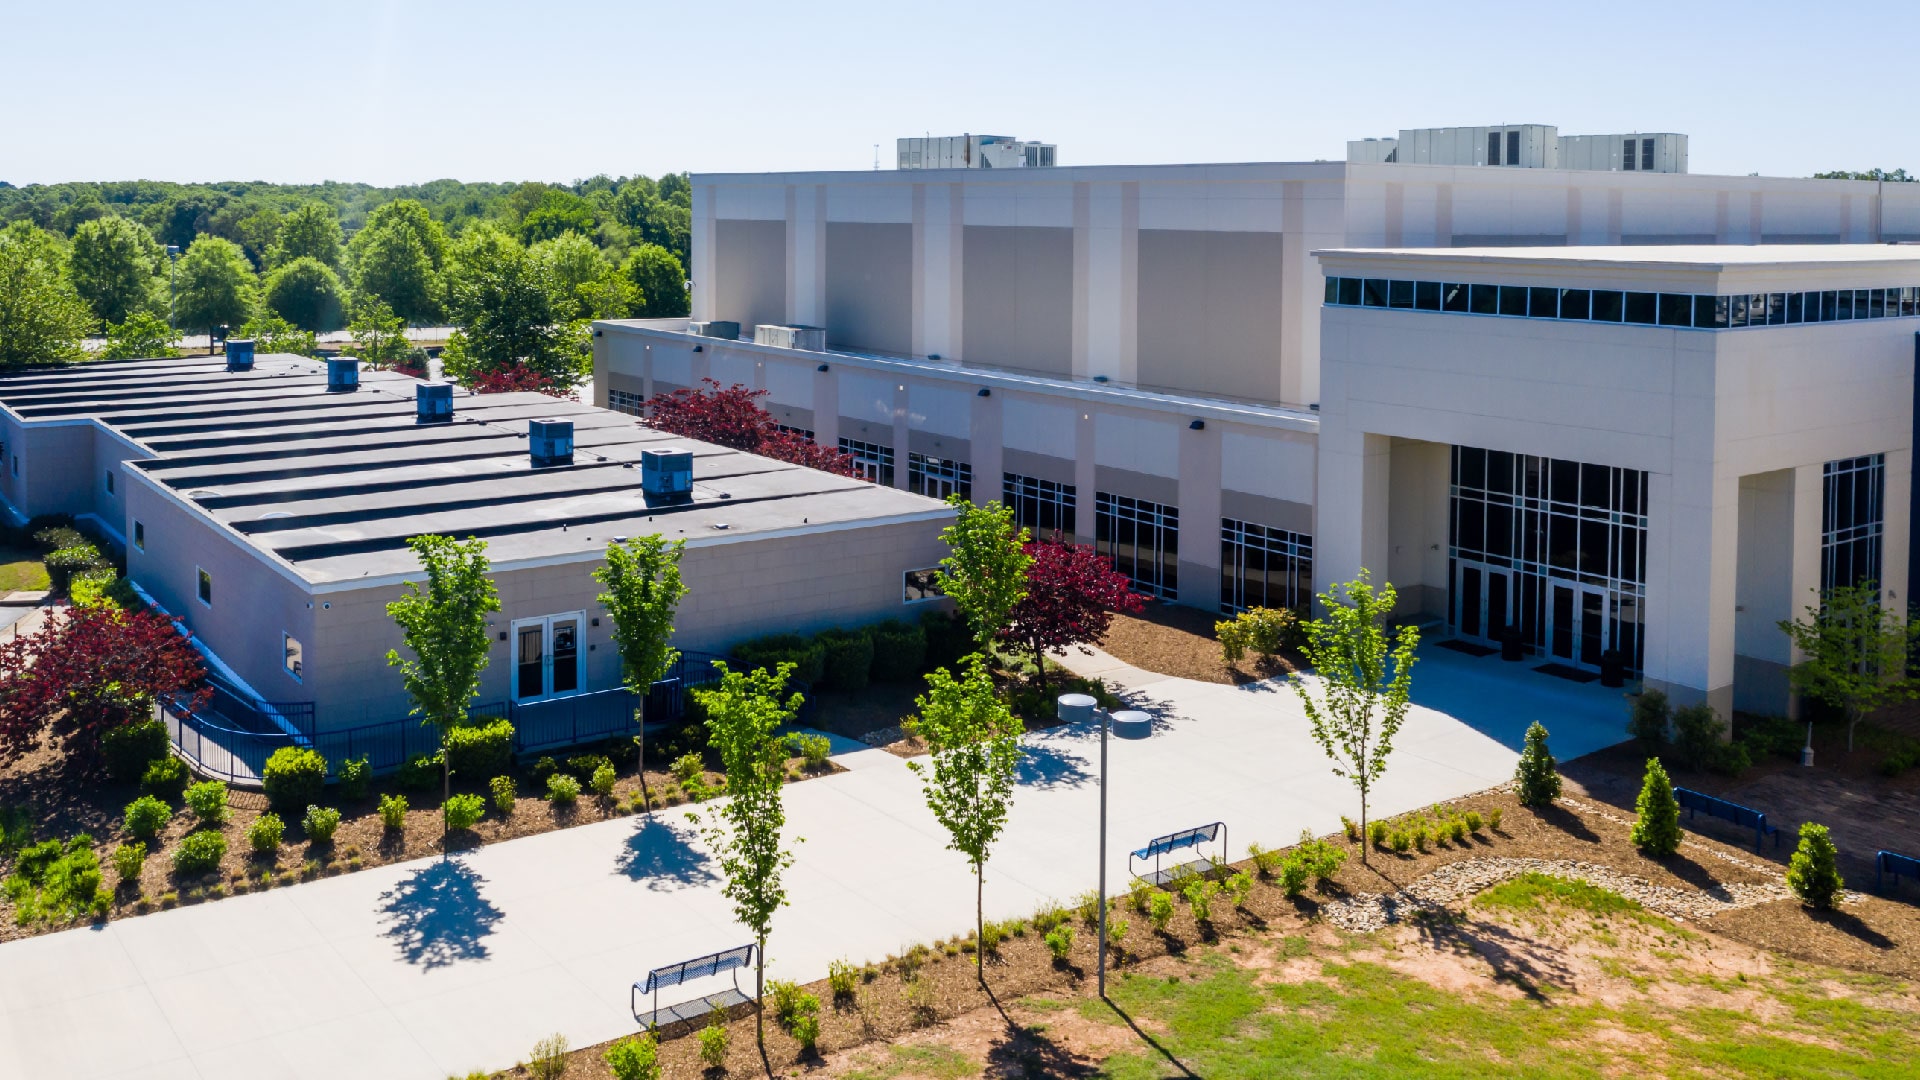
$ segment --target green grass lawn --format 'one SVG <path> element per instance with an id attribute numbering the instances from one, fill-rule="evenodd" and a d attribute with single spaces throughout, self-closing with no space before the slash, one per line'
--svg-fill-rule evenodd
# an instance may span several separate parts
<path id="1" fill-rule="evenodd" d="M 0 594 L 15 591 L 33 591 L 44 590 L 49 587 L 49 577 L 38 553 L 24 548 L 0 547 Z"/>

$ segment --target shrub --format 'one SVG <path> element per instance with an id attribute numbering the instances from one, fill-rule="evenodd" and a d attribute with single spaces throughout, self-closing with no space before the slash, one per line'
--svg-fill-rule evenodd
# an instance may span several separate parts
<path id="1" fill-rule="evenodd" d="M 1223 661 L 1230 666 L 1239 662 L 1249 650 L 1264 659 L 1271 659 L 1293 634 L 1296 618 L 1292 612 L 1284 609 L 1253 608 L 1240 613 L 1232 620 L 1216 622 L 1215 631 L 1222 648 Z"/>
<path id="2" fill-rule="evenodd" d="M 558 770 L 559 766 L 554 757 L 543 755 L 535 761 L 530 771 L 536 781 L 543 784 L 547 778 Z M 692 695 L 688 695 L 688 700 L 692 701 Z"/>
<path id="3" fill-rule="evenodd" d="M 345 799 L 356 800 L 365 798 L 368 793 L 372 777 L 372 772 L 368 757 L 364 755 L 357 758 L 344 759 L 339 763 L 337 771 L 341 796 Z"/>
<path id="4" fill-rule="evenodd" d="M 93 837 L 82 832 L 65 841 L 47 840 L 21 850 L 15 862 L 14 871 L 4 884 L 4 894 L 13 902 L 17 919 L 22 925 L 44 919 L 65 920 L 89 913 L 104 915 L 111 905 L 111 897 L 105 892 L 98 856 L 92 849 Z"/>
<path id="5" fill-rule="evenodd" d="M 1675 755 L 1684 767 L 1693 770 L 1703 770 L 1712 767 L 1720 757 L 1727 725 L 1708 704 L 1700 703 L 1675 710 L 1673 714 L 1674 742 Z"/>
<path id="6" fill-rule="evenodd" d="M 1464 818 L 1456 817 L 1448 820 L 1446 824 L 1449 838 L 1452 842 L 1458 845 L 1465 845 L 1470 831 L 1468 822 Z"/>
<path id="7" fill-rule="evenodd" d="M 445 732 L 445 749 L 452 774 L 464 776 L 480 776 L 503 772 L 511 763 L 514 726 L 508 719 L 500 718 L 489 722 L 452 727 Z"/>
<path id="8" fill-rule="evenodd" d="M 137 884 L 141 875 L 147 854 L 147 848 L 144 843 L 136 842 L 131 844 L 123 843 L 117 846 L 111 859 L 119 882 L 123 885 L 132 885 Z"/>
<path id="9" fill-rule="evenodd" d="M 923 665 L 927 671 L 942 667 L 953 668 L 961 658 L 974 650 L 975 644 L 971 631 L 963 619 L 950 612 L 928 611 L 921 614 L 919 621 L 925 637 L 925 653 Z"/>
<path id="10" fill-rule="evenodd" d="M 672 762 L 671 771 L 675 779 L 683 785 L 700 778 L 704 771 L 704 761 L 701 755 L 694 753 L 688 753 L 680 756 Z"/>
<path id="11" fill-rule="evenodd" d="M 1503 814 L 1503 808 L 1497 806 L 1490 808 L 1488 814 L 1488 826 L 1490 830 L 1496 832 L 1500 831 Z"/>
<path id="12" fill-rule="evenodd" d="M 1234 907 L 1243 907 L 1250 897 L 1254 887 L 1253 876 L 1241 870 L 1225 879 L 1224 887 Z"/>
<path id="13" fill-rule="evenodd" d="M 1809 822 L 1801 825 L 1798 845 L 1791 858 L 1786 880 L 1793 893 L 1809 906 L 1821 910 L 1830 909 L 1844 888 L 1844 882 L 1837 867 L 1837 853 L 1827 827 Z"/>
<path id="14" fill-rule="evenodd" d="M 603 1058 L 616 1080 L 656 1080 L 661 1075 L 657 1059 L 657 1044 L 652 1032 L 645 1032 L 616 1042 L 605 1051 Z"/>
<path id="15" fill-rule="evenodd" d="M 1397 853 L 1405 854 L 1411 849 L 1413 842 L 1411 834 L 1403 828 L 1393 830 L 1388 841 L 1392 850 Z"/>
<path id="16" fill-rule="evenodd" d="M 1182 891 L 1196 919 L 1203 922 L 1210 920 L 1212 900 L 1219 894 L 1220 886 L 1209 878 L 1196 876 L 1185 884 Z"/>
<path id="17" fill-rule="evenodd" d="M 591 753 L 571 756 L 565 762 L 565 772 L 585 786 L 590 785 L 593 776 L 602 767 L 611 766 L 611 760 L 604 754 Z"/>
<path id="18" fill-rule="evenodd" d="M 431 791 L 441 785 L 441 770 L 438 755 L 422 753 L 410 756 L 402 764 L 397 777 L 397 781 L 402 790 L 416 793 Z"/>
<path id="19" fill-rule="evenodd" d="M 1323 885 L 1335 877 L 1348 858 L 1347 852 L 1333 844 L 1312 837 L 1309 832 L 1303 830 L 1301 841 L 1296 850 L 1296 854 L 1316 883 Z"/>
<path id="20" fill-rule="evenodd" d="M 610 765 L 603 765 L 596 769 L 591 778 L 590 787 L 597 798 L 607 799 L 612 797 L 614 790 L 616 778 L 614 770 Z"/>
<path id="21" fill-rule="evenodd" d="M 400 830 L 404 828 L 406 815 L 409 808 L 406 796 L 398 794 L 385 794 L 379 799 L 378 813 L 386 830 Z"/>
<path id="22" fill-rule="evenodd" d="M 457 794 L 447 798 L 443 804 L 443 818 L 448 831 L 458 831 L 472 828 L 484 815 L 486 807 L 486 800 L 478 794 Z"/>
<path id="23" fill-rule="evenodd" d="M 530 1054 L 527 1065 L 528 1073 L 537 1080 L 556 1080 L 564 1074 L 567 1068 L 570 1045 L 564 1034 L 555 1033 L 537 1042 Z"/>
<path id="24" fill-rule="evenodd" d="M 75 574 L 108 565 L 97 547 L 90 543 L 82 541 L 55 549 L 46 555 L 43 561 L 49 577 L 51 590 L 57 593 L 66 593 Z"/>
<path id="25" fill-rule="evenodd" d="M 511 815 L 515 807 L 517 799 L 517 783 L 511 775 L 497 775 L 490 780 L 491 800 L 495 809 L 503 815 Z"/>
<path id="26" fill-rule="evenodd" d="M 1290 898 L 1298 897 L 1304 892 L 1310 877 L 1310 870 L 1305 860 L 1296 853 L 1286 858 L 1280 866 L 1280 883 L 1284 893 Z"/>
<path id="27" fill-rule="evenodd" d="M 1166 891 L 1155 889 L 1149 900 L 1147 912 L 1149 920 L 1156 932 L 1164 932 L 1175 911 L 1175 906 L 1171 897 Z"/>
<path id="28" fill-rule="evenodd" d="M 922 626 L 897 620 L 889 620 L 872 627 L 873 658 L 870 671 L 872 681 L 886 683 L 909 681 L 924 671 L 927 652 L 927 635 Z"/>
<path id="29" fill-rule="evenodd" d="M 874 656 L 874 641 L 865 630 L 832 629 L 820 633 L 816 638 L 824 648 L 824 659 L 820 686 L 825 689 L 855 692 L 865 689 L 868 684 Z"/>
<path id="30" fill-rule="evenodd" d="M 1516 766 L 1517 796 L 1522 805 L 1540 807 L 1551 804 L 1561 793 L 1561 779 L 1556 770 L 1556 761 L 1548 750 L 1548 731 L 1536 721 L 1527 728 L 1523 751 Z"/>
<path id="31" fill-rule="evenodd" d="M 341 820 L 340 810 L 309 804 L 302 822 L 302 827 L 310 842 L 320 844 L 331 843 Z"/>
<path id="32" fill-rule="evenodd" d="M 733 656 L 748 668 L 775 671 L 781 662 L 792 662 L 795 666 L 791 678 L 809 684 L 819 683 L 822 677 L 826 650 L 823 643 L 817 639 L 809 639 L 797 634 L 777 634 L 754 639 L 740 644 L 732 650 Z"/>
<path id="33" fill-rule="evenodd" d="M 727 1025 L 727 1012 L 717 1004 L 709 1013 L 708 1023 L 699 1033 L 699 1057 L 704 1064 L 711 1068 L 720 1069 L 725 1067 L 730 1043 L 730 1031 Z"/>
<path id="34" fill-rule="evenodd" d="M 1432 837 L 1429 824 L 1424 818 L 1414 822 L 1409 828 L 1415 848 L 1423 853 L 1427 852 L 1429 843 Z"/>
<path id="35" fill-rule="evenodd" d="M 289 746 L 277 749 L 269 756 L 262 773 L 263 787 L 270 803 L 277 809 L 285 810 L 310 805 L 320 797 L 325 785 L 327 765 L 324 757 L 315 750 Z"/>
<path id="36" fill-rule="evenodd" d="M 1048 902 L 1035 911 L 1032 921 L 1036 930 L 1043 934 L 1068 921 L 1072 914 L 1056 903 Z"/>
<path id="37" fill-rule="evenodd" d="M 197 876 L 217 870 L 226 854 L 227 847 L 225 835 L 216 831 L 204 831 L 193 833 L 184 838 L 174 850 L 172 857 L 174 871 L 181 876 Z"/>
<path id="38" fill-rule="evenodd" d="M 189 781 L 189 773 L 183 761 L 170 755 L 154 760 L 146 769 L 141 778 L 142 790 L 148 794 L 170 802 L 180 799 Z"/>
<path id="39" fill-rule="evenodd" d="M 1361 839 L 1359 824 L 1343 815 L 1341 819 L 1345 834 L 1349 843 L 1359 843 Z"/>
<path id="40" fill-rule="evenodd" d="M 797 1039 L 801 1038 L 798 1029 L 803 1019 L 815 1018 L 814 1036 L 817 1040 L 817 1016 L 820 1006 L 819 1000 L 795 983 L 784 980 L 771 980 L 767 988 L 773 1000 L 774 1010 L 777 1023 Z M 803 1045 L 810 1048 L 811 1043 L 801 1039 Z"/>
<path id="41" fill-rule="evenodd" d="M 800 1044 L 802 1051 L 810 1053 L 815 1050 L 820 1032 L 820 1021 L 817 1015 L 808 1014 L 798 1018 L 788 1030 L 790 1035 Z"/>
<path id="42" fill-rule="evenodd" d="M 1282 860 L 1282 853 L 1276 850 L 1266 848 L 1256 843 L 1248 846 L 1248 854 L 1261 878 L 1271 878 Z"/>
<path id="43" fill-rule="evenodd" d="M 1672 713 L 1668 698 L 1664 692 L 1657 690 L 1644 690 L 1634 699 L 1627 727 L 1628 732 L 1648 755 L 1657 752 L 1665 740 Z"/>
<path id="44" fill-rule="evenodd" d="M 547 800 L 553 805 L 559 807 L 570 806 L 575 803 L 581 791 L 581 787 L 578 781 L 570 775 L 562 773 L 556 773 L 548 777 L 547 788 Z"/>
<path id="45" fill-rule="evenodd" d="M 830 962 L 828 976 L 829 988 L 836 1001 L 851 1000 L 856 992 L 859 970 L 847 960 L 835 960 Z"/>
<path id="46" fill-rule="evenodd" d="M 1370 822 L 1368 828 L 1370 842 L 1377 848 L 1386 846 L 1389 836 L 1389 829 L 1385 821 L 1375 820 Z"/>
<path id="47" fill-rule="evenodd" d="M 210 780 L 190 786 L 185 793 L 186 803 L 202 824 L 216 824 L 225 822 L 231 816 L 227 805 L 228 793 L 226 785 L 222 781 Z"/>
<path id="48" fill-rule="evenodd" d="M 801 757 L 805 768 L 816 769 L 825 767 L 831 754 L 831 742 L 826 736 L 796 732 L 787 736 L 788 745 L 793 752 Z"/>
<path id="49" fill-rule="evenodd" d="M 1678 817 L 1679 808 L 1668 775 L 1657 758 L 1650 758 L 1647 763 L 1643 785 L 1636 801 L 1637 818 L 1630 831 L 1630 839 L 1644 853 L 1655 857 L 1671 855 L 1678 849 L 1681 833 Z"/>
<path id="50" fill-rule="evenodd" d="M 156 837 L 172 816 L 172 809 L 164 802 L 150 795 L 143 795 L 128 805 L 124 817 L 125 832 L 141 840 L 151 840 Z"/>
<path id="51" fill-rule="evenodd" d="M 1244 657 L 1248 647 L 1248 627 L 1236 618 L 1216 621 L 1214 627 L 1217 641 L 1220 646 L 1223 664 L 1230 667 L 1240 662 Z"/>
<path id="52" fill-rule="evenodd" d="M 1055 964 L 1064 962 L 1070 954 L 1074 940 L 1075 932 L 1071 923 L 1062 923 L 1045 934 L 1044 941 Z"/>
<path id="53" fill-rule="evenodd" d="M 109 776 L 116 782 L 131 783 L 139 781 L 153 762 L 169 755 L 170 740 L 166 725 L 156 717 L 123 725 L 107 732 L 101 738 L 101 748 Z"/>
<path id="54" fill-rule="evenodd" d="M 277 853 L 283 841 L 285 828 L 284 821 L 275 813 L 270 811 L 261 815 L 250 824 L 247 831 L 249 846 L 254 853 L 264 855 Z"/>
<path id="55" fill-rule="evenodd" d="M 1467 810 L 1464 817 L 1467 832 L 1478 835 L 1484 826 L 1484 820 L 1481 814 L 1475 810 Z"/>

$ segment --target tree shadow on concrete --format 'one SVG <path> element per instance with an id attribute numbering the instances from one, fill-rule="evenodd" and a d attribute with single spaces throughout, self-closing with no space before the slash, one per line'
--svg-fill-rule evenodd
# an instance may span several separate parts
<path id="1" fill-rule="evenodd" d="M 638 818 L 634 830 L 622 847 L 617 862 L 619 872 L 655 891 L 679 891 L 717 883 L 720 879 L 713 869 L 710 857 L 693 846 L 692 841 L 697 835 L 693 826 L 681 821 L 651 816 Z"/>
<path id="2" fill-rule="evenodd" d="M 390 938 L 408 963 L 430 969 L 448 966 L 461 961 L 485 959 L 490 954 L 486 941 L 504 914 L 481 894 L 485 880 L 458 858 L 442 856 L 408 875 L 380 898 L 386 937 Z"/>

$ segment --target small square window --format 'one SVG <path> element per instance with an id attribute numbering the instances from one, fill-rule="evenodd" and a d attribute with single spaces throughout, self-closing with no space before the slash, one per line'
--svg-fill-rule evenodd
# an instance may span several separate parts
<path id="1" fill-rule="evenodd" d="M 1338 303 L 1343 306 L 1359 306 L 1361 302 L 1362 280 L 1355 278 L 1339 278 Z"/>
<path id="2" fill-rule="evenodd" d="M 303 671 L 303 647 L 301 643 L 290 635 L 283 633 L 283 665 L 286 672 L 298 681 L 302 679 Z"/>
<path id="3" fill-rule="evenodd" d="M 197 594 L 200 602 L 210 607 L 212 594 L 212 580 L 210 574 L 204 569 L 196 568 L 197 580 Z"/>
<path id="4" fill-rule="evenodd" d="M 133 539 L 135 547 L 139 550 L 145 551 L 145 540 L 144 523 L 135 519 L 133 523 Z"/>
<path id="5" fill-rule="evenodd" d="M 1414 307 L 1414 282 L 1396 280 L 1389 283 L 1389 306 L 1393 308 L 1410 309 Z"/>
<path id="6" fill-rule="evenodd" d="M 1465 313 L 1471 310 L 1469 299 L 1469 286 L 1457 283 L 1446 283 L 1441 286 L 1442 300 L 1442 310 L 1455 313 Z"/>
<path id="7" fill-rule="evenodd" d="M 1786 297 L 1786 323 L 1791 324 L 1798 324 L 1803 322 L 1806 294 L 1800 293 L 1788 293 Z"/>
<path id="8" fill-rule="evenodd" d="M 1784 325 L 1787 321 L 1787 294 L 1781 293 L 1769 294 L 1768 303 L 1768 325 Z"/>
<path id="9" fill-rule="evenodd" d="M 1591 313 L 1591 294 L 1589 290 L 1573 289 L 1561 290 L 1560 305 L 1560 317 L 1564 319 L 1587 320 Z"/>
<path id="10" fill-rule="evenodd" d="M 1441 311 L 1442 284 L 1435 282 L 1421 281 L 1416 283 L 1415 296 L 1415 308 L 1419 310 L 1432 311 Z"/>
<path id="11" fill-rule="evenodd" d="M 1363 306 L 1374 307 L 1383 307 L 1387 305 L 1388 281 L 1384 279 L 1364 279 L 1362 291 L 1362 298 Z"/>
<path id="12" fill-rule="evenodd" d="M 1631 292 L 1625 296 L 1625 322 L 1649 325 L 1656 323 L 1657 313 L 1657 293 Z"/>
<path id="13" fill-rule="evenodd" d="M 1338 295 L 1339 279 L 1335 277 L 1327 277 L 1324 283 L 1324 304 L 1335 305 L 1339 303 Z"/>
<path id="14" fill-rule="evenodd" d="M 1691 295 L 1675 294 L 1659 294 L 1659 323 L 1664 326 L 1691 327 L 1693 303 Z"/>
<path id="15" fill-rule="evenodd" d="M 1536 318 L 1554 318 L 1558 316 L 1559 289 L 1535 287 L 1530 289 L 1529 316 Z"/>
<path id="16" fill-rule="evenodd" d="M 1623 301 L 1623 292 L 1608 290 L 1595 290 L 1592 295 L 1592 317 L 1594 321 L 1611 322 L 1616 323 L 1622 321 Z"/>
<path id="17" fill-rule="evenodd" d="M 1500 291 L 1499 314 L 1507 316 L 1526 316 L 1529 290 L 1525 287 L 1515 286 L 1501 286 Z"/>
<path id="18" fill-rule="evenodd" d="M 1718 297 L 1705 295 L 1697 295 L 1693 298 L 1693 327 L 1706 329 L 1724 327 L 1726 321 L 1725 308 Z"/>
<path id="19" fill-rule="evenodd" d="M 1494 285 L 1476 285 L 1470 286 L 1470 309 L 1472 313 L 1486 315 L 1497 314 L 1499 307 L 1499 287 Z"/>

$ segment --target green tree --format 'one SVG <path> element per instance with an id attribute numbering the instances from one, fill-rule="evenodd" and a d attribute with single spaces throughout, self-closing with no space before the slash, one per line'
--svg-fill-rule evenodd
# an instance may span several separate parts
<path id="1" fill-rule="evenodd" d="M 1668 775 L 1657 758 L 1650 758 L 1647 763 L 1642 788 L 1636 800 L 1636 819 L 1630 830 L 1630 840 L 1646 854 L 1657 857 L 1669 856 L 1676 851 L 1680 842 L 1679 807 Z"/>
<path id="2" fill-rule="evenodd" d="M 384 302 L 406 323 L 432 320 L 440 315 L 442 288 L 440 277 L 449 248 L 444 232 L 420 202 L 404 198 L 378 207 L 348 245 L 356 291 Z"/>
<path id="3" fill-rule="evenodd" d="M 1790 683 L 1799 694 L 1820 701 L 1841 714 L 1848 723 L 1848 751 L 1853 751 L 1855 730 L 1863 718 L 1883 705 L 1920 696 L 1920 683 L 1907 675 L 1906 662 L 1912 644 L 1920 641 L 1920 622 L 1909 622 L 1896 610 L 1882 606 L 1878 585 L 1870 581 L 1828 589 L 1823 601 L 1806 607 L 1804 619 L 1777 623 L 1805 659 L 1789 670 Z"/>
<path id="4" fill-rule="evenodd" d="M 612 314 L 595 310 L 597 301 L 606 302 L 601 284 L 609 279 L 618 281 L 605 257 L 591 240 L 577 232 L 568 232 L 554 238 L 536 243 L 529 250 L 530 257 L 545 276 L 554 295 L 554 317 L 566 321 L 596 317 L 619 317 Z"/>
<path id="5" fill-rule="evenodd" d="M 539 200 L 525 215 L 520 224 L 518 234 L 523 243 L 530 244 L 559 237 L 570 231 L 585 235 L 594 232 L 596 219 L 593 205 L 585 199 L 566 191 L 550 188 L 541 193 Z"/>
<path id="6" fill-rule="evenodd" d="M 450 311 L 459 330 L 445 357 L 449 372 L 462 379 L 518 365 L 568 385 L 590 370 L 590 354 L 582 337 L 565 318 L 564 303 L 556 303 L 557 286 L 542 266 L 517 241 L 497 228 L 482 225 L 471 228 L 458 241 L 449 260 Z"/>
<path id="7" fill-rule="evenodd" d="M 1396 591 L 1390 582 L 1374 589 L 1364 568 L 1354 581 L 1336 585 L 1320 595 L 1325 617 L 1304 622 L 1306 641 L 1302 651 L 1315 675 L 1319 693 L 1302 674 L 1290 678 L 1310 722 L 1312 736 L 1334 763 L 1333 774 L 1349 779 L 1360 795 L 1361 833 L 1367 835 L 1368 799 L 1373 785 L 1384 772 L 1393 741 L 1407 712 L 1419 633 L 1416 626 L 1403 625 L 1394 639 L 1388 636 L 1384 624 L 1396 605 Z M 1362 845 L 1362 861 L 1367 862 L 1367 847 Z"/>
<path id="8" fill-rule="evenodd" d="M 596 597 L 609 612 L 614 625 L 614 642 L 620 653 L 624 683 L 635 696 L 636 743 L 643 798 L 650 813 L 651 801 L 645 779 L 645 702 L 652 685 L 664 677 L 680 654 L 670 644 L 678 601 L 688 593 L 681 579 L 679 564 L 685 540 L 667 541 L 658 534 L 650 534 L 608 544 L 605 564 L 594 571 L 593 578 L 607 590 Z"/>
<path id="9" fill-rule="evenodd" d="M 137 310 L 130 314 L 123 324 L 108 326 L 106 346 L 98 356 L 103 360 L 172 358 L 181 354 L 172 345 L 176 334 L 159 315 Z"/>
<path id="10" fill-rule="evenodd" d="M 281 221 L 275 241 L 268 254 L 268 266 L 279 267 L 303 257 L 314 259 L 330 269 L 336 270 L 340 267 L 343 239 L 338 217 L 333 208 L 324 202 L 312 201 L 302 204 L 287 214 Z"/>
<path id="11" fill-rule="evenodd" d="M 973 632 L 977 648 L 984 651 L 1008 623 L 1014 607 L 1027 595 L 1026 577 L 1034 559 L 1025 549 L 1030 537 L 1026 529 L 1015 524 L 1011 509 L 998 501 L 975 506 L 956 494 L 947 500 L 959 513 L 954 523 L 944 529 L 940 537 L 951 549 L 943 559 L 936 583 L 943 594 L 951 598 Z"/>
<path id="12" fill-rule="evenodd" d="M 390 368 L 398 365 L 406 358 L 411 347 L 405 335 L 405 324 L 385 303 L 376 299 L 367 299 L 355 305 L 354 317 L 349 327 L 356 355 L 365 363 L 378 368 Z"/>
<path id="13" fill-rule="evenodd" d="M 74 232 L 69 259 L 69 274 L 75 289 L 90 306 L 96 319 L 103 324 L 123 324 L 133 313 L 154 310 L 157 290 L 163 289 L 164 252 L 148 230 L 125 217 L 107 216 L 84 222 Z"/>
<path id="14" fill-rule="evenodd" d="M 1787 883 L 1792 892 L 1809 906 L 1819 910 L 1829 910 L 1844 889 L 1844 882 L 1837 865 L 1837 852 L 1826 826 L 1807 822 L 1800 827 L 1798 846 L 1791 857 L 1786 877 Z"/>
<path id="15" fill-rule="evenodd" d="M 450 792 L 450 776 L 445 749 L 447 732 L 467 722 L 467 710 L 479 692 L 480 676 L 489 663 L 488 615 L 502 608 L 482 540 L 457 541 L 445 535 L 422 535 L 407 540 L 426 573 L 425 590 L 419 582 L 407 581 L 402 597 L 386 605 L 387 614 L 401 627 L 405 647 L 414 655 L 409 658 L 396 649 L 387 652 L 387 664 L 400 669 L 405 689 L 413 701 L 412 713 L 434 730 L 442 748 L 439 755 L 443 776 L 443 805 Z"/>
<path id="16" fill-rule="evenodd" d="M 651 318 L 677 317 L 688 313 L 689 303 L 685 271 L 681 260 L 665 247 L 652 243 L 643 243 L 631 253 L 622 267 L 622 274 L 638 290 L 641 316 Z"/>
<path id="17" fill-rule="evenodd" d="M 251 265 L 238 245 L 219 237 L 203 236 L 181 257 L 175 272 L 174 321 L 180 327 L 212 333 L 216 327 L 243 324 L 252 312 L 255 296 L 255 282 Z"/>
<path id="18" fill-rule="evenodd" d="M 794 665 L 782 662 L 773 673 L 761 668 L 749 673 L 731 671 L 723 660 L 713 662 L 722 677 L 716 687 L 692 691 L 706 711 L 710 746 L 719 754 L 725 770 L 728 798 L 717 811 L 718 820 L 706 829 L 706 836 L 727 880 L 722 894 L 732 902 L 736 919 L 754 934 L 756 943 L 756 1030 L 763 1058 L 765 1054 L 764 1030 L 765 948 L 775 913 L 788 902 L 782 876 L 794 859 L 781 834 L 785 824 L 782 790 L 786 752 L 775 731 L 793 718 L 804 699 L 798 693 L 782 698 Z"/>
<path id="19" fill-rule="evenodd" d="M 922 778 L 927 805 L 949 836 L 949 849 L 965 855 L 976 877 L 976 944 L 977 977 L 984 987 L 984 930 L 983 875 L 993 845 L 1004 830 L 1009 814 L 1017 769 L 1023 753 L 1020 743 L 1022 724 L 1000 699 L 984 657 L 976 652 L 963 658 L 964 674 L 957 681 L 945 667 L 927 675 L 928 691 L 916 698 L 916 727 L 931 749 L 931 762 L 908 761 L 909 767 Z"/>
<path id="20" fill-rule="evenodd" d="M 319 333 L 340 328 L 346 298 L 344 286 L 331 268 L 312 256 L 300 256 L 279 266 L 268 275 L 265 288 L 266 307 L 301 329 Z"/>
<path id="21" fill-rule="evenodd" d="M 66 278 L 63 269 L 64 254 L 55 238 L 28 222 L 18 220 L 0 232 L 0 367 L 58 363 L 77 359 L 81 354 L 81 341 L 93 320 L 91 311 Z"/>
<path id="22" fill-rule="evenodd" d="M 1536 721 L 1531 723 L 1525 734 L 1524 746 L 1516 767 L 1517 797 L 1522 806 L 1537 807 L 1549 805 L 1560 796 L 1562 784 L 1556 767 L 1557 763 L 1548 747 L 1548 731 Z"/>
<path id="23" fill-rule="evenodd" d="M 255 355 L 281 353 L 312 357 L 318 354 L 316 334 L 311 331 L 301 330 L 277 315 L 261 314 L 251 319 L 238 330 L 237 336 L 255 341 Z"/>

